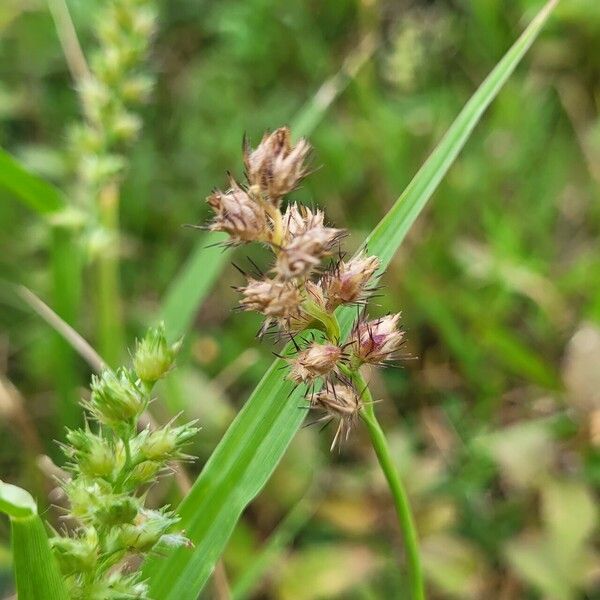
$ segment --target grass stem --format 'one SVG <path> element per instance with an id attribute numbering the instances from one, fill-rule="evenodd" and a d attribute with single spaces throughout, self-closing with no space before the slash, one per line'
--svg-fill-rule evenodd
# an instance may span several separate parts
<path id="1" fill-rule="evenodd" d="M 421 564 L 417 531 L 406 490 L 393 463 L 387 439 L 376 417 L 372 397 L 367 384 L 362 376 L 358 371 L 354 371 L 352 376 L 358 390 L 361 390 L 364 403 L 364 407 L 361 413 L 361 417 L 367 429 L 380 466 L 385 476 L 393 498 L 394 504 L 402 534 L 407 557 L 410 587 L 412 600 L 424 600 L 425 596 L 423 576 Z"/>
<path id="2" fill-rule="evenodd" d="M 102 225 L 111 239 L 111 248 L 102 253 L 98 261 L 98 320 L 99 328 L 98 332 L 100 353 L 112 368 L 119 363 L 124 344 L 120 287 L 119 262 L 119 224 L 119 189 L 116 182 L 112 182 L 103 188 L 100 193 L 99 202 L 100 217 Z"/>

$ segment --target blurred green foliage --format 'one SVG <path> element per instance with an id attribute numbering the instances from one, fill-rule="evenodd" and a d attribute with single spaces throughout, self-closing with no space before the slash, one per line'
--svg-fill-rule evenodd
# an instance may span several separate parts
<path id="1" fill-rule="evenodd" d="M 432 598 L 596 598 L 599 594 L 597 513 L 593 494 L 600 485 L 600 202 L 600 5 L 594 0 L 563 0 L 544 34 L 494 104 L 384 278 L 380 312 L 402 308 L 408 341 L 403 366 L 374 381 L 382 417 L 415 504 Z M 296 194 L 300 201 L 322 205 L 333 223 L 351 229 L 350 246 L 356 246 L 398 195 L 479 82 L 502 55 L 540 3 L 533 0 L 340 0 L 335 2 L 254 0 L 176 0 L 160 2 L 160 25 L 150 61 L 159 81 L 145 111 L 142 137 L 133 150 L 121 199 L 121 273 L 129 341 L 157 316 L 166 290 L 199 238 L 182 224 L 203 222 L 208 215 L 202 198 L 223 181 L 225 169 L 241 175 L 241 134 L 257 140 L 264 130 L 291 122 L 366 36 L 375 37 L 375 53 L 351 80 L 312 135 L 317 169 Z M 231 583 L 246 575 L 274 531 L 282 541 L 256 573 L 252 596 L 278 599 L 391 598 L 403 584 L 394 566 L 398 548 L 391 505 L 365 440 L 359 433 L 336 455 L 328 455 L 328 440 L 312 427 L 300 433 L 269 485 L 237 528 L 224 561 Z M 51 17 L 43 0 L 4 0 L 0 6 L 0 146 L 65 191 L 70 189 L 75 162 L 67 151 L 67 131 L 80 118 L 77 100 Z M 155 413 L 165 419 L 182 410 L 201 419 L 196 472 L 268 364 L 272 347 L 253 338 L 259 322 L 233 311 L 238 273 L 227 265 L 195 319 L 176 378 L 161 390 Z M 41 477 L 35 459 L 40 452 L 54 453 L 52 439 L 64 437 L 54 418 L 56 391 L 49 361 L 53 341 L 51 329 L 2 286 L 0 290 L 0 407 L 6 426 L 0 441 L 0 474 L 45 498 L 53 483 Z M 0 188 L 0 281 L 22 282 L 51 304 L 50 227 Z M 91 29 L 99 0 L 70 0 L 69 5 L 84 51 L 94 46 Z M 76 328 L 95 344 L 94 279 L 86 271 L 81 282 L 84 311 Z M 283 533 L 276 527 L 302 498 L 311 505 L 305 518 L 283 520 Z M 75 386 L 90 375 L 85 364 L 79 362 Z M 0 569 L 6 569 L 5 551 L 0 547 Z M 2 538 L 7 545 L 7 523 L 0 523 Z M 60 511 L 50 511 L 47 519 L 56 523 Z M 208 262 L 220 249 L 206 248 Z M 177 494 L 159 486 L 153 494 Z M 243 264 L 245 248 L 232 259 Z"/>

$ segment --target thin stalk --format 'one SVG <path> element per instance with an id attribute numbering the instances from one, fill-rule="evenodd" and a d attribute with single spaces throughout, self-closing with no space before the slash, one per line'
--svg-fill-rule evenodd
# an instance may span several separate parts
<path id="1" fill-rule="evenodd" d="M 373 400 L 367 384 L 361 374 L 357 370 L 352 372 L 352 377 L 358 391 L 362 393 L 364 407 L 361 412 L 361 417 L 366 426 L 379 463 L 388 483 L 389 488 L 392 495 L 406 551 L 411 594 L 412 600 L 425 600 L 425 595 L 423 577 L 419 549 L 418 537 L 407 493 L 392 460 L 388 442 L 375 414 Z"/>
<path id="2" fill-rule="evenodd" d="M 322 329 L 326 334 L 329 340 L 334 343 L 338 343 L 341 338 L 341 333 L 339 323 L 335 315 L 326 311 L 313 301 L 309 299 L 305 299 L 302 304 L 302 310 L 312 317 L 322 325 Z"/>
<path id="3" fill-rule="evenodd" d="M 99 201 L 99 209 L 101 224 L 111 238 L 111 248 L 103 252 L 98 261 L 98 330 L 100 353 L 111 367 L 118 365 L 124 344 L 120 287 L 119 262 L 119 224 L 119 189 L 117 183 L 113 182 L 104 187 L 100 192 Z"/>
<path id="4" fill-rule="evenodd" d="M 72 325 L 75 324 L 79 311 L 81 295 L 81 261 L 74 233 L 62 227 L 53 227 L 51 233 L 51 261 L 52 295 L 53 304 L 57 314 L 66 322 Z M 73 350 L 57 333 L 52 340 L 52 371 L 57 391 L 58 406 L 56 412 L 56 421 L 57 431 L 65 426 L 73 428 L 80 423 L 77 388 L 81 384 Z"/>

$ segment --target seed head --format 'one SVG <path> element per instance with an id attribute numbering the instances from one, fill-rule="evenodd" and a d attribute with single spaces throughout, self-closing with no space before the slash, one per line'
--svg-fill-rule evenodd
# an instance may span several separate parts
<path id="1" fill-rule="evenodd" d="M 283 245 L 278 254 L 274 271 L 278 277 L 285 280 L 305 276 L 319 264 L 323 258 L 330 255 L 334 245 L 344 234 L 343 230 L 324 226 L 324 213 L 318 210 L 313 213 L 309 208 L 292 205 L 283 216 L 284 228 Z"/>
<path id="2" fill-rule="evenodd" d="M 327 301 L 327 309 L 333 310 L 342 304 L 357 302 L 364 300 L 366 289 L 373 275 L 380 265 L 379 259 L 374 256 L 368 256 L 363 252 L 356 257 L 347 262 L 342 261 L 330 272 L 323 277 L 321 282 Z"/>
<path id="3" fill-rule="evenodd" d="M 340 441 L 348 439 L 351 429 L 356 424 L 361 409 L 363 405 L 360 397 L 354 388 L 344 384 L 327 384 L 324 389 L 312 398 L 312 408 L 318 410 L 324 410 L 327 414 L 322 420 L 331 419 L 335 419 L 339 421 L 338 427 L 331 446 L 331 451 Z"/>
<path id="4" fill-rule="evenodd" d="M 256 311 L 270 317 L 276 317 L 286 319 L 297 313 L 300 302 L 300 293 L 296 286 L 290 282 L 282 282 L 270 279 L 260 280 L 249 278 L 247 286 L 240 288 L 243 296 L 240 302 L 240 306 L 243 310 L 250 311 Z"/>
<path id="5" fill-rule="evenodd" d="M 398 326 L 400 318 L 400 313 L 392 315 L 388 315 L 381 318 L 369 321 L 359 321 L 355 327 L 352 336 L 354 354 L 360 363 L 380 364 L 384 363 L 391 358 L 400 347 L 404 338 L 404 333 L 400 330 Z"/>
<path id="6" fill-rule="evenodd" d="M 304 162 L 310 150 L 310 145 L 302 138 L 295 146 L 291 146 L 291 134 L 289 128 L 283 126 L 272 133 L 266 133 L 256 149 L 252 150 L 246 141 L 244 148 L 244 162 L 249 185 L 257 187 L 264 196 L 275 206 L 279 206 L 282 197 L 294 189 L 307 172 Z"/>
<path id="7" fill-rule="evenodd" d="M 230 177 L 230 188 L 225 192 L 217 190 L 207 198 L 207 202 L 215 213 L 215 217 L 208 228 L 213 231 L 220 231 L 228 233 L 232 244 L 239 244 L 254 241 L 264 241 L 268 239 L 269 229 L 264 209 L 247 194 L 237 183 L 234 179 Z"/>
<path id="8" fill-rule="evenodd" d="M 308 347 L 297 354 L 293 359 L 289 360 L 292 367 L 290 372 L 288 378 L 296 383 L 310 382 L 319 377 L 326 377 L 334 371 L 338 363 L 342 357 L 342 348 L 330 343 L 320 344 L 313 341 Z"/>

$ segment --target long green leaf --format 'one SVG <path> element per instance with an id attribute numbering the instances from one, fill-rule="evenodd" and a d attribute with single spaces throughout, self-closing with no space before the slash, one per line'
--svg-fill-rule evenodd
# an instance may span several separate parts
<path id="1" fill-rule="evenodd" d="M 55 187 L 38 176 L 33 174 L 24 167 L 6 151 L 0 149 L 0 184 L 17 196 L 20 200 L 40 214 L 52 213 L 64 208 L 65 203 L 62 193 Z"/>
<path id="2" fill-rule="evenodd" d="M 165 550 L 168 556 L 152 558 L 145 567 L 145 573 L 149 577 L 152 595 L 163 600 L 194 600 L 206 582 L 244 509 L 260 491 L 274 470 L 303 420 L 306 412 L 300 408 L 302 391 L 293 389 L 282 375 L 283 360 L 275 360 L 215 450 L 192 489 L 179 508 L 183 527 L 195 545 L 194 549 Z M 399 199 L 365 242 L 372 254 L 378 254 L 385 268 L 408 231 L 465 143 L 481 116 L 515 68 L 540 31 L 556 2 L 552 0 L 541 11 L 468 102 L 435 150 Z M 344 331 L 349 331 L 355 311 L 345 310 L 340 315 Z"/>
<path id="3" fill-rule="evenodd" d="M 37 512 L 36 503 L 29 493 L 18 487 L 0 481 L 0 511 L 10 516 L 12 539 L 12 545 L 14 569 L 17 591 L 19 600 L 69 600 L 65 584 L 50 548 L 45 528 Z"/>

